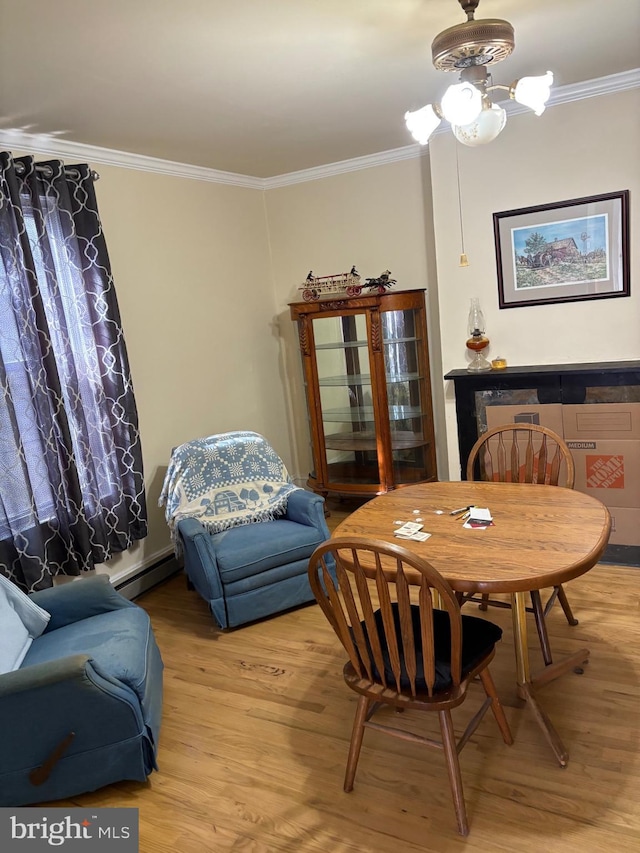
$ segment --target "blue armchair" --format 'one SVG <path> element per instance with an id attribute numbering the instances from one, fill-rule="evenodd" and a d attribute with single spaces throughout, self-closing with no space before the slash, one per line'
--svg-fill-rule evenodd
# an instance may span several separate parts
<path id="1" fill-rule="evenodd" d="M 277 519 L 240 525 L 217 533 L 209 533 L 202 523 L 194 518 L 186 518 L 178 522 L 177 529 L 184 553 L 184 565 L 188 580 L 209 605 L 213 616 L 220 628 L 229 628 L 265 617 L 314 600 L 307 576 L 308 561 L 316 547 L 330 537 L 324 516 L 324 499 L 320 496 L 298 488 L 288 495 L 286 513 Z"/>
<path id="2" fill-rule="evenodd" d="M 144 781 L 155 767 L 162 702 L 162 659 L 146 612 L 119 594 L 104 574 L 57 586 L 33 594 L 28 598 L 52 615 L 43 633 L 34 639 L 18 669 L 0 674 L 0 728 L 3 734 L 0 767 L 0 806 L 17 806 L 66 798 L 125 779 Z"/>
<path id="3" fill-rule="evenodd" d="M 307 576 L 308 560 L 317 546 L 330 537 L 324 517 L 324 498 L 295 486 L 282 460 L 264 436 L 252 431 L 231 431 L 193 440 L 173 449 L 160 498 L 179 555 L 183 554 L 188 581 L 207 602 L 218 625 L 224 629 L 254 621 L 314 600 Z"/>

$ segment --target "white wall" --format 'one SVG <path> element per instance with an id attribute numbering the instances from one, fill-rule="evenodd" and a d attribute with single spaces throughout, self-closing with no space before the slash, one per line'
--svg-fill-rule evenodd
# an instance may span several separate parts
<path id="1" fill-rule="evenodd" d="M 549 108 L 541 117 L 526 113 L 511 117 L 501 135 L 491 144 L 473 149 L 458 145 L 465 244 L 470 266 L 459 267 L 460 241 L 456 172 L 455 141 L 450 133 L 438 134 L 430 144 L 443 363 L 444 371 L 465 367 L 469 357 L 464 347 L 470 297 L 479 296 L 490 340 L 489 357 L 504 356 L 510 366 L 640 359 L 640 294 L 637 287 L 637 225 L 640 215 L 640 89 Z M 499 310 L 492 213 L 614 191 L 630 189 L 631 255 L 631 297 Z M 446 413 L 449 442 L 449 477 L 459 479 L 459 468 L 453 384 L 448 381 L 446 391 Z"/>

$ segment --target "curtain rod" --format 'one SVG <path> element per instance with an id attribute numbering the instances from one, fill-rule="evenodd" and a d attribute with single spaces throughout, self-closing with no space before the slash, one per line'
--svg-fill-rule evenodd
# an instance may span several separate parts
<path id="1" fill-rule="evenodd" d="M 52 167 L 45 164 L 36 163 L 35 166 L 36 171 L 40 171 L 44 173 L 46 177 L 52 177 L 54 173 Z M 70 167 L 64 167 L 64 171 L 70 175 L 73 179 L 79 179 L 81 175 L 78 170 Z M 17 173 L 22 175 L 25 171 L 25 167 L 23 163 L 15 162 L 15 168 Z M 94 181 L 100 180 L 100 175 L 95 170 L 91 170 L 90 174 Z"/>

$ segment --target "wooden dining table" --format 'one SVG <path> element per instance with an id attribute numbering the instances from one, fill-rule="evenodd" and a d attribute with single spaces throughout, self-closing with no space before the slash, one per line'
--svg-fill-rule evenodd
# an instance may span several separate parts
<path id="1" fill-rule="evenodd" d="M 553 724 L 539 702 L 538 693 L 540 688 L 588 660 L 589 650 L 584 648 L 544 668 L 537 675 L 531 675 L 527 638 L 526 599 L 528 593 L 566 583 L 590 570 L 599 560 L 607 544 L 611 527 L 610 512 L 599 500 L 577 491 L 555 486 L 490 482 L 455 481 L 429 483 L 406 487 L 375 497 L 346 517 L 334 530 L 333 537 L 360 535 L 402 545 L 430 563 L 458 593 L 510 594 L 511 598 L 518 694 L 532 711 L 560 765 L 567 765 L 568 752 Z M 450 513 L 468 506 L 489 508 L 494 523 L 485 529 L 467 529 L 460 517 Z M 422 542 L 397 538 L 393 535 L 400 523 L 417 520 L 431 537 Z"/>

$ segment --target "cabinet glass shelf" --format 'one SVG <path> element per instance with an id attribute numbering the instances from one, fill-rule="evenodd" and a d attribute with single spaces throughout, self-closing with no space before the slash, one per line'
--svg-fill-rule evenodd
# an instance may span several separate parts
<path id="1" fill-rule="evenodd" d="M 372 381 L 371 376 L 365 374 L 361 375 L 351 374 L 353 375 L 331 376 L 324 377 L 319 379 L 319 385 L 324 386 L 371 385 Z M 415 373 L 411 374 L 406 374 L 398 373 L 396 374 L 390 374 L 385 377 L 387 384 L 396 383 L 418 381 L 422 378 L 420 374 Z"/>
<path id="2" fill-rule="evenodd" d="M 348 450 L 375 451 L 377 447 L 377 440 L 375 430 L 365 430 L 361 432 L 349 433 L 338 433 L 325 435 L 325 447 L 332 450 Z M 392 450 L 405 450 L 422 446 L 427 443 L 422 436 L 412 432 L 404 431 L 393 432 L 392 445 Z"/>
<path id="3" fill-rule="evenodd" d="M 316 345 L 316 350 L 321 351 L 321 350 L 340 349 L 351 347 L 368 347 L 368 343 L 366 340 L 348 341 L 342 340 L 338 341 L 320 344 Z M 412 343 L 421 339 L 418 337 L 402 337 L 400 338 L 387 338 L 382 342 L 386 345 L 392 345 L 404 343 Z"/>
<path id="4" fill-rule="evenodd" d="M 328 409 L 323 411 L 322 418 L 324 422 L 344 422 L 348 421 L 352 422 L 367 421 L 373 422 L 375 419 L 375 414 L 373 406 L 334 409 Z M 389 406 L 387 410 L 390 419 L 395 421 L 422 417 L 422 412 L 419 407 L 399 406 Z"/>

